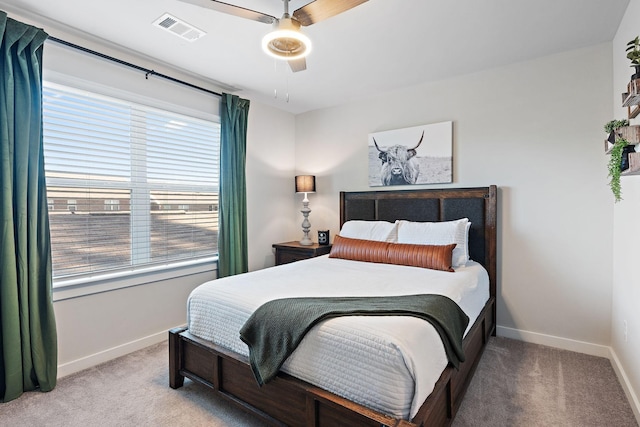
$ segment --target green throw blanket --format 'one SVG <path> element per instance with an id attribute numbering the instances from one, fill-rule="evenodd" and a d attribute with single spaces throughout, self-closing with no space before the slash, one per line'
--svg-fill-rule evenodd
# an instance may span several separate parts
<path id="1" fill-rule="evenodd" d="M 240 337 L 249 347 L 251 366 L 258 384 L 262 385 L 274 378 L 289 355 L 294 351 L 305 335 L 315 324 L 326 319 L 341 316 L 411 316 L 423 319 L 431 323 L 440 335 L 449 361 L 457 368 L 464 359 L 462 341 L 469 319 L 456 303 L 445 296 L 429 294 L 385 297 L 343 297 L 289 298 L 270 301 L 259 307 L 246 322 L 240 332 Z"/>

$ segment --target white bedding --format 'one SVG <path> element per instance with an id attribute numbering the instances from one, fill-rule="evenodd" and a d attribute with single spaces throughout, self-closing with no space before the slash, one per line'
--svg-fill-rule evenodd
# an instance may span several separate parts
<path id="1" fill-rule="evenodd" d="M 325 256 L 204 283 L 194 290 L 188 299 L 188 325 L 190 333 L 247 356 L 248 348 L 239 338 L 239 331 L 253 311 L 269 300 L 288 297 L 337 296 L 383 296 L 428 293 L 445 295 L 457 303 L 470 318 L 468 331 L 489 298 L 489 281 L 487 271 L 479 264 L 471 261 L 453 273 L 413 267 L 342 260 Z M 350 316 L 324 320 L 312 329 L 282 367 L 283 371 L 355 402 L 397 418 L 412 419 L 431 391 L 448 362 L 441 340 L 434 328 L 427 321 L 407 316 Z"/>

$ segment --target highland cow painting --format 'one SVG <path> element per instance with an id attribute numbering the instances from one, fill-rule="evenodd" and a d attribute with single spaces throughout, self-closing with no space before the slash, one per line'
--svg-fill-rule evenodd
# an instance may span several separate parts
<path id="1" fill-rule="evenodd" d="M 369 186 L 375 186 L 419 185 L 424 184 L 452 183 L 452 121 L 438 123 L 369 134 L 368 140 L 369 170 Z"/>

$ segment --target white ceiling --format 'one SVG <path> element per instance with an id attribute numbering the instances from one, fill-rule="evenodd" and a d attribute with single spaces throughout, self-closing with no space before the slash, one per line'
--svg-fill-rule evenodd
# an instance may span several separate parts
<path id="1" fill-rule="evenodd" d="M 313 51 L 307 59 L 307 70 L 292 74 L 287 65 L 271 58 L 262 52 L 259 41 L 270 29 L 269 25 L 224 14 L 175 0 L 0 0 L 0 9 L 44 17 L 179 68 L 238 89 L 236 93 L 293 113 L 300 113 L 363 98 L 377 93 L 478 71 L 612 40 L 629 0 L 371 0 L 346 12 L 303 29 L 313 42 Z M 192 44 L 151 24 L 166 12 L 206 32 L 206 36 Z M 229 3 L 280 17 L 283 11 L 282 0 L 224 0 Z M 290 0 L 291 12 L 310 0 Z M 576 63 L 576 72 L 589 72 Z"/>

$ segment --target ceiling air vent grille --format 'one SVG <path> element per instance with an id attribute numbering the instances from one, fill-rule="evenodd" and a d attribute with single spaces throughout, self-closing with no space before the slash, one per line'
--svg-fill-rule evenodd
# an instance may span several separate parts
<path id="1" fill-rule="evenodd" d="M 178 36 L 187 41 L 192 42 L 197 40 L 207 34 L 206 33 L 183 21 L 167 13 L 165 14 L 152 23 L 154 25 L 172 33 L 177 36 Z"/>

